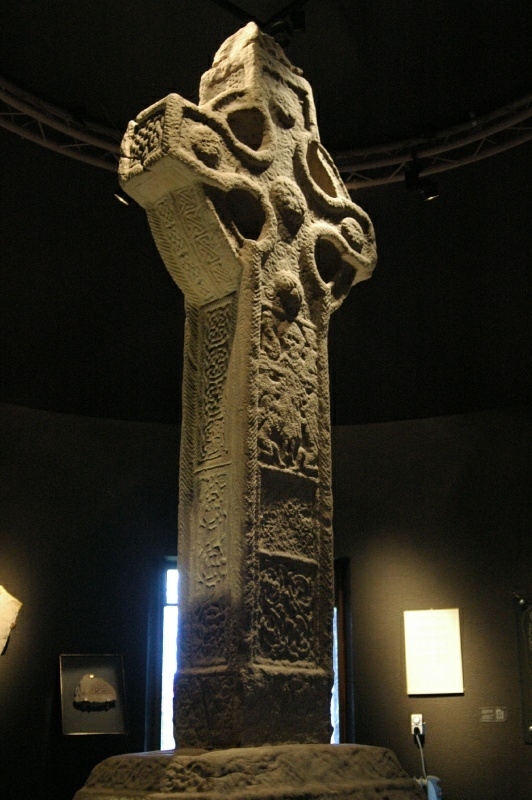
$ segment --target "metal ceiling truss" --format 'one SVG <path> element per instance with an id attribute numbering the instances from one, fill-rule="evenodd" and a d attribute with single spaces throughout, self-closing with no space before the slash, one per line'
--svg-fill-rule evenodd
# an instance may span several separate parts
<path id="1" fill-rule="evenodd" d="M 243 22 L 255 22 L 261 30 L 270 35 L 282 46 L 286 47 L 291 41 L 295 32 L 305 30 L 305 12 L 304 7 L 309 0 L 293 0 L 266 19 L 260 19 L 249 13 L 230 0 L 210 0 L 215 4 L 232 14 Z"/>
<path id="2" fill-rule="evenodd" d="M 532 140 L 532 93 L 522 98 L 482 117 L 471 114 L 468 121 L 426 137 L 413 138 L 389 144 L 334 153 L 334 158 L 348 190 L 367 188 L 404 181 L 408 165 L 415 161 L 419 166 L 419 178 L 454 169 L 487 158 Z M 121 133 L 84 119 L 41 100 L 0 78 L 0 126 L 24 138 L 68 157 L 111 171 L 116 172 L 120 151 Z"/>
<path id="3" fill-rule="evenodd" d="M 24 138 L 61 154 L 116 173 L 120 149 L 121 134 L 97 124 L 78 118 L 73 114 L 43 101 L 16 87 L 0 77 L 0 126 Z"/>
<path id="4" fill-rule="evenodd" d="M 426 137 L 414 138 L 389 144 L 348 151 L 335 154 L 335 160 L 347 188 L 352 190 L 404 181 L 408 165 L 415 161 L 419 166 L 418 177 L 428 176 L 450 170 L 488 158 L 522 144 L 532 139 L 532 93 L 514 102 L 481 117 L 471 114 L 468 121 Z"/>

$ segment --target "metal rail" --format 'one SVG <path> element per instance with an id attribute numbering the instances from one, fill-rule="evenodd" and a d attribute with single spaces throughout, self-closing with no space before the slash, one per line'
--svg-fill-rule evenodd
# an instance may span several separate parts
<path id="1" fill-rule="evenodd" d="M 419 177 L 426 176 L 453 169 L 490 157 L 532 140 L 532 93 L 481 117 L 471 116 L 467 121 L 428 136 L 407 139 L 387 144 L 334 153 L 334 158 L 347 189 L 352 190 L 404 181 L 405 167 L 414 160 L 420 165 Z M 65 156 L 111 171 L 116 172 L 120 149 L 121 133 L 89 121 L 80 119 L 71 113 L 39 99 L 0 78 L 0 127 Z"/>
<path id="2" fill-rule="evenodd" d="M 99 124 L 76 118 L 73 114 L 43 101 L 20 89 L 4 79 L 0 78 L 0 126 L 13 133 L 56 152 L 89 164 L 112 171 L 116 171 L 120 147 L 120 134 Z"/>
<path id="3" fill-rule="evenodd" d="M 532 140 L 532 93 L 518 100 L 481 117 L 471 115 L 468 121 L 425 137 L 414 138 L 388 144 L 336 153 L 335 160 L 347 188 L 351 190 L 403 181 L 405 167 L 415 160 L 421 167 L 418 176 L 422 177 L 453 169 L 490 157 Z"/>

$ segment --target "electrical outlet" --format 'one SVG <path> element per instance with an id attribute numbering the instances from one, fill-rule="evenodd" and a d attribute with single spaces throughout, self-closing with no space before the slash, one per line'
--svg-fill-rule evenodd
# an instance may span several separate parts
<path id="1" fill-rule="evenodd" d="M 419 713 L 413 713 L 410 718 L 411 724 L 411 731 L 412 735 L 424 735 L 425 731 L 425 724 L 423 719 L 423 715 Z"/>

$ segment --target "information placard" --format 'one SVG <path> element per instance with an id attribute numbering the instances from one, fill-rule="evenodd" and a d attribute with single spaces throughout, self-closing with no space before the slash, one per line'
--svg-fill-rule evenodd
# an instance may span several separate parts
<path id="1" fill-rule="evenodd" d="M 532 605 L 523 598 L 522 598 L 516 608 L 519 641 L 518 639 L 523 709 L 524 737 L 526 743 L 532 744 Z"/>
<path id="2" fill-rule="evenodd" d="M 464 693 L 460 635 L 459 609 L 437 609 L 410 611 L 404 611 L 405 648 L 406 658 L 407 695 L 446 694 L 459 694 Z"/>

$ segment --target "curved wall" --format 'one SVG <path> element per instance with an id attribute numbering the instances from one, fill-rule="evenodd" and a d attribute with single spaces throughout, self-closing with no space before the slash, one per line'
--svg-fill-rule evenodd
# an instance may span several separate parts
<path id="1" fill-rule="evenodd" d="M 69 800 L 85 781 L 92 766 L 111 754 L 143 750 L 148 614 L 161 561 L 176 550 L 177 508 L 178 430 L 175 426 L 149 425 L 48 413 L 0 404 L 0 584 L 24 603 L 4 654 L 0 658 L 0 795 L 3 800 Z M 129 723 L 129 735 L 62 736 L 59 689 L 59 653 L 118 653 L 123 655 Z"/>
<path id="2" fill-rule="evenodd" d="M 336 555 L 350 558 L 355 734 L 357 742 L 391 747 L 411 776 L 421 775 L 420 757 L 410 732 L 410 713 L 423 712 L 426 724 L 425 754 L 428 772 L 440 776 L 445 800 L 529 800 L 532 783 L 532 746 L 524 743 L 517 644 L 514 589 L 532 598 L 532 538 L 530 534 L 530 463 L 531 419 L 522 412 L 494 412 L 335 429 L 334 468 Z M 463 695 L 407 697 L 402 611 L 407 610 L 459 607 L 465 691 Z M 508 720 L 499 724 L 480 722 L 481 707 L 506 707 Z"/>
<path id="3" fill-rule="evenodd" d="M 532 783 L 532 747 L 523 743 L 513 589 L 532 597 L 531 540 L 529 532 L 530 418 L 519 412 L 498 412 L 379 424 L 337 427 L 333 431 L 336 555 L 350 558 L 356 741 L 392 747 L 410 775 L 420 775 L 420 759 L 409 732 L 410 713 L 421 710 L 427 722 L 426 751 L 428 771 L 441 776 L 445 800 L 528 800 Z M 165 555 L 175 552 L 179 437 L 177 427 L 75 417 L 0 404 L 0 583 L 24 603 L 6 651 L 0 658 L 0 795 L 3 800 L 70 800 L 96 762 L 115 753 L 143 750 L 148 612 L 157 569 Z M 62 736 L 59 708 L 59 653 L 115 653 L 123 654 L 130 726 L 128 736 Z M 460 607 L 465 689 L 464 696 L 411 698 L 406 695 L 402 622 L 403 609 Z M 506 706 L 509 718 L 502 724 L 480 723 L 481 706 Z"/>

